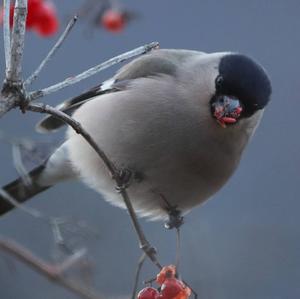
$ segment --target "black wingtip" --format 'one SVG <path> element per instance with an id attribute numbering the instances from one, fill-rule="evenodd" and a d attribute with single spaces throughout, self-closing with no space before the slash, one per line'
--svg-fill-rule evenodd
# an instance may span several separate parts
<path id="1" fill-rule="evenodd" d="M 9 199 L 5 194 L 6 193 L 14 200 L 19 204 L 26 202 L 28 200 L 37 194 L 51 187 L 52 186 L 41 186 L 36 183 L 38 177 L 45 168 L 44 164 L 32 170 L 28 175 L 30 176 L 33 183 L 30 185 L 25 185 L 23 179 L 19 178 L 3 187 L 3 192 L 2 196 L 0 193 L 0 216 L 3 215 L 12 210 L 16 207 Z"/>

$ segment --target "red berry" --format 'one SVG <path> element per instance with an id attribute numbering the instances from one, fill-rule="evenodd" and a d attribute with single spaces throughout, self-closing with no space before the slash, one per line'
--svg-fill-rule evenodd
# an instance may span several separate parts
<path id="1" fill-rule="evenodd" d="M 43 7 L 43 3 L 42 0 L 29 0 L 28 3 L 28 12 L 26 22 L 26 26 L 28 29 L 34 27 L 36 24 L 38 20 L 38 16 Z"/>
<path id="2" fill-rule="evenodd" d="M 59 25 L 58 19 L 57 17 L 55 8 L 53 4 L 49 2 L 44 2 L 41 7 L 37 12 L 36 18 L 36 22 L 34 26 L 35 31 L 40 35 L 43 36 L 50 36 L 54 34 L 58 31 Z"/>
<path id="3" fill-rule="evenodd" d="M 147 287 L 143 289 L 138 293 L 137 299 L 157 299 L 159 295 L 159 293 L 155 288 L 149 287 Z"/>
<path id="4" fill-rule="evenodd" d="M 161 294 L 164 299 L 171 299 L 176 297 L 185 287 L 183 283 L 175 278 L 167 278 L 164 282 L 161 287 Z"/>
<path id="5" fill-rule="evenodd" d="M 26 22 L 26 28 L 32 28 L 36 20 L 36 16 L 39 9 L 41 8 L 42 4 L 42 0 L 28 0 L 28 10 Z M 10 24 L 11 28 L 13 26 L 14 6 L 15 5 L 11 4 L 10 9 Z M 4 24 L 3 23 L 3 16 L 4 12 L 3 8 L 1 8 L 0 17 L 0 25 Z"/>
<path id="6" fill-rule="evenodd" d="M 107 10 L 102 16 L 101 21 L 102 26 L 106 29 L 111 32 L 117 33 L 123 30 L 126 22 L 125 21 L 124 15 L 120 11 L 109 9 L 111 10 Z"/>
<path id="7" fill-rule="evenodd" d="M 159 274 L 158 274 L 156 278 L 156 282 L 160 285 L 162 285 L 164 281 L 168 278 L 175 278 L 176 271 L 176 267 L 174 265 L 171 265 L 163 267 Z"/>

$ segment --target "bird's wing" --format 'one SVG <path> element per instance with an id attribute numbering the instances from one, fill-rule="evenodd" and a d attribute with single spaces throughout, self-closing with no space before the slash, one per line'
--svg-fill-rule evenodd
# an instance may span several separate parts
<path id="1" fill-rule="evenodd" d="M 146 77 L 154 77 L 163 74 L 176 77 L 177 69 L 190 59 L 196 56 L 205 54 L 202 52 L 187 50 L 173 50 L 163 49 L 161 50 L 155 50 L 132 61 L 121 68 L 114 77 L 73 98 L 67 100 L 55 107 L 69 115 L 70 115 L 84 103 L 99 95 L 121 91 L 126 89 L 131 82 L 136 79 Z M 39 132 L 46 133 L 55 131 L 64 125 L 64 122 L 52 116 L 47 116 L 38 123 L 36 127 Z"/>

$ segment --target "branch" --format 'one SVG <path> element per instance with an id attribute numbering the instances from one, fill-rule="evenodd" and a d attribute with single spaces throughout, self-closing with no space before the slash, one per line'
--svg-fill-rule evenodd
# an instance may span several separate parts
<path id="1" fill-rule="evenodd" d="M 2 94 L 2 98 L 0 94 L 0 118 L 4 115 L 9 111 L 17 106 L 18 100 L 18 98 L 12 93 L 8 92 L 8 90 L 4 83 Z"/>
<path id="2" fill-rule="evenodd" d="M 61 82 L 46 88 L 39 90 L 30 93 L 30 100 L 34 100 L 36 99 L 50 94 L 64 88 L 79 82 L 95 74 L 116 64 L 139 55 L 144 54 L 158 47 L 159 44 L 157 42 L 153 42 L 142 46 L 112 58 L 100 64 L 85 71 L 84 72 L 73 77 L 66 78 L 65 80 Z"/>
<path id="3" fill-rule="evenodd" d="M 6 65 L 6 69 L 5 71 L 6 75 L 1 94 L 3 98 L 0 97 L 0 117 L 13 108 L 24 99 L 20 96 L 23 90 L 21 78 L 22 74 L 22 61 L 24 45 L 25 31 L 27 11 L 27 0 L 16 0 L 15 4 L 13 29 L 10 42 L 9 14 L 10 6 L 10 1 L 4 1 L 5 8 L 4 15 L 4 42 Z"/>
<path id="4" fill-rule="evenodd" d="M 146 253 L 154 264 L 159 268 L 162 268 L 157 258 L 156 251 L 147 240 L 139 223 L 137 217 L 126 190 L 127 186 L 124 177 L 123 169 L 117 169 L 104 152 L 100 148 L 89 133 L 83 129 L 82 125 L 66 114 L 48 105 L 42 104 L 30 104 L 30 101 L 49 94 L 76 83 L 93 75 L 107 68 L 131 58 L 145 53 L 153 49 L 158 48 L 158 43 L 154 42 L 140 47 L 112 58 L 103 63 L 91 68 L 76 76 L 68 78 L 61 82 L 46 88 L 32 92 L 29 95 L 24 88 L 24 83 L 21 78 L 22 72 L 21 64 L 23 55 L 24 41 L 27 11 L 27 0 L 16 0 L 15 7 L 13 34 L 12 32 L 11 60 L 9 68 L 6 71 L 6 78 L 4 82 L 1 94 L 4 98 L 0 98 L 0 117 L 13 108 L 20 107 L 23 113 L 27 110 L 42 113 L 46 113 L 54 116 L 68 124 L 89 143 L 99 156 L 107 167 L 112 178 L 115 180 L 117 189 L 123 198 L 129 213 L 135 230 L 138 236 L 141 249 Z M 29 83 L 33 81 L 62 43 L 64 39 L 64 35 L 67 35 L 69 26 L 61 38 L 43 61 L 38 68 L 28 80 Z M 8 9 L 6 7 L 6 22 Z"/>
<path id="5" fill-rule="evenodd" d="M 4 0 L 3 3 L 3 14 L 4 12 L 3 21 L 3 31 L 4 45 L 5 57 L 6 73 L 10 67 L 10 23 L 10 0 Z M 7 77 L 7 72 L 6 75 Z"/>
<path id="6" fill-rule="evenodd" d="M 162 267 L 157 258 L 157 253 L 155 249 L 151 245 L 147 239 L 137 219 L 136 214 L 132 205 L 122 178 L 122 170 L 117 169 L 117 168 L 104 152 L 97 144 L 89 133 L 83 128 L 81 124 L 63 112 L 52 107 L 48 105 L 37 103 L 39 104 L 31 104 L 26 105 L 26 110 L 42 113 L 46 113 L 52 115 L 57 118 L 63 121 L 69 125 L 79 134 L 85 139 L 96 152 L 102 160 L 106 166 L 109 171 L 111 176 L 116 182 L 116 187 L 123 199 L 129 214 L 133 226 L 138 236 L 140 247 L 147 255 L 154 264 L 161 270 Z"/>
<path id="7" fill-rule="evenodd" d="M 13 241 L 8 239 L 0 238 L 0 250 L 5 251 L 30 267 L 50 280 L 56 282 L 67 289 L 84 298 L 91 299 L 100 299 L 100 295 L 96 294 L 89 289 L 82 286 L 77 282 L 70 280 L 66 279 L 63 275 L 64 272 L 77 263 L 85 256 L 86 252 L 85 250 L 80 250 L 76 252 L 63 262 L 59 265 L 53 265 L 46 263 L 42 260 L 33 254 L 25 248 Z"/>
<path id="8" fill-rule="evenodd" d="M 11 40 L 11 55 L 10 64 L 7 73 L 6 80 L 11 81 L 17 83 L 21 81 L 22 69 L 22 61 L 24 45 L 25 33 L 26 24 L 27 10 L 27 0 L 16 0 L 15 4 L 14 15 L 14 21 Z"/>
<path id="9" fill-rule="evenodd" d="M 68 23 L 66 28 L 62 34 L 48 54 L 41 63 L 38 67 L 33 73 L 24 83 L 25 86 L 32 84 L 32 83 L 38 76 L 41 71 L 50 60 L 55 54 L 62 44 L 67 37 L 70 32 L 74 26 L 77 20 L 77 16 L 74 16 Z"/>

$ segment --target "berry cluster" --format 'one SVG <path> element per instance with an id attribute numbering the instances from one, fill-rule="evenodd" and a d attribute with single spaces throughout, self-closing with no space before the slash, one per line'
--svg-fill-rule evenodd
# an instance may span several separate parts
<path id="1" fill-rule="evenodd" d="M 175 266 L 171 265 L 163 268 L 157 276 L 156 279 L 157 284 L 160 285 L 160 291 L 152 287 L 147 287 L 141 290 L 138 294 L 137 299 L 188 299 L 191 294 L 191 289 L 185 285 L 182 281 L 176 278 L 176 270 Z"/>
<path id="2" fill-rule="evenodd" d="M 55 7 L 53 3 L 49 1 L 37 0 L 28 0 L 28 12 L 26 22 L 26 29 L 34 31 L 41 36 L 46 37 L 50 36 L 56 33 L 59 27 L 59 23 Z M 10 26 L 14 25 L 13 24 L 14 5 L 12 4 L 10 7 Z M 0 16 L 0 24 L 3 24 L 3 16 L 4 12 L 2 7 L 1 9 Z"/>

